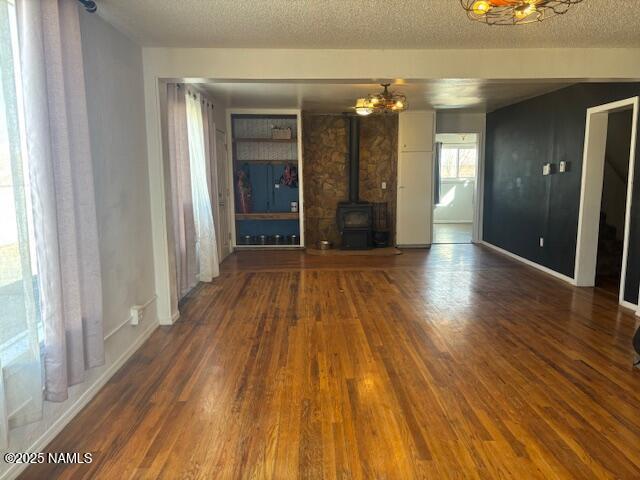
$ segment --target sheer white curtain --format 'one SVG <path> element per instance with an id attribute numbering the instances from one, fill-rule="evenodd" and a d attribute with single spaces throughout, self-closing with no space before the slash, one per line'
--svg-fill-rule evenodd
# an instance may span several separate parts
<path id="1" fill-rule="evenodd" d="M 207 179 L 207 162 L 204 138 L 205 134 L 201 104 L 202 100 L 200 94 L 187 91 L 186 100 L 186 108 L 190 165 L 191 181 L 191 189 L 193 204 L 193 212 L 196 236 L 196 254 L 198 262 L 198 280 L 205 282 L 209 282 L 215 277 L 219 276 L 219 266 L 211 199 Z"/>
<path id="2" fill-rule="evenodd" d="M 218 186 L 216 126 L 214 118 L 214 105 L 205 99 L 201 99 L 202 111 L 205 153 L 207 172 L 207 180 L 212 207 L 214 221 L 218 259 L 221 257 L 220 231 L 219 194 Z"/>
<path id="3" fill-rule="evenodd" d="M 91 153 L 89 137 L 78 8 L 76 0 L 16 0 L 23 88 L 25 92 L 24 111 L 31 184 L 34 194 L 33 208 L 42 322 L 44 329 L 44 375 L 45 399 L 53 401 L 64 401 L 68 395 L 68 386 L 82 382 L 87 369 L 104 363 L 103 310 L 100 260 Z"/>
<path id="4" fill-rule="evenodd" d="M 38 294 L 36 284 L 37 266 L 32 257 L 34 245 L 30 223 L 30 199 L 27 158 L 23 146 L 20 110 L 20 89 L 15 8 L 5 0 L 0 0 L 0 450 L 8 447 L 10 429 L 40 418 L 42 411 L 42 388 L 41 355 L 39 341 L 39 317 Z"/>

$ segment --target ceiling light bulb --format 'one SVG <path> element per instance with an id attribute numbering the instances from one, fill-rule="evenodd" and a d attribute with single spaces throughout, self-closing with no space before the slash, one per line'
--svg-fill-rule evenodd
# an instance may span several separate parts
<path id="1" fill-rule="evenodd" d="M 474 14 L 479 15 L 485 15 L 491 10 L 492 6 L 487 0 L 478 0 L 473 4 L 472 8 Z"/>
<path id="2" fill-rule="evenodd" d="M 357 114 L 362 116 L 366 116 L 372 113 L 373 111 L 370 104 L 367 100 L 366 98 L 359 98 L 356 102 L 355 110 Z"/>

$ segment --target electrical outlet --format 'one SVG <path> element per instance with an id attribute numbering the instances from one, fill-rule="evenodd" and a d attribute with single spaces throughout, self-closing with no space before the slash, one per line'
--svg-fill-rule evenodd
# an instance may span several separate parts
<path id="1" fill-rule="evenodd" d="M 539 240 L 539 245 L 540 247 L 544 247 L 544 237 L 540 237 Z"/>
<path id="2" fill-rule="evenodd" d="M 381 187 L 384 190 L 386 190 L 387 187 L 387 183 L 386 182 L 382 182 Z"/>
<path id="3" fill-rule="evenodd" d="M 543 176 L 546 176 L 551 174 L 551 164 L 549 163 L 545 163 L 543 166 Z"/>
<path id="4" fill-rule="evenodd" d="M 131 325 L 139 325 L 142 320 L 143 320 L 145 307 L 141 305 L 137 305 L 132 307 L 130 311 Z"/>

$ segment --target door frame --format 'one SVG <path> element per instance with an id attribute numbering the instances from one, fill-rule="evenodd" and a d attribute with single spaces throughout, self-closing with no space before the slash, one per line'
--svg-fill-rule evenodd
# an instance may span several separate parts
<path id="1" fill-rule="evenodd" d="M 632 109 L 632 124 L 625 212 L 625 221 L 622 266 L 620 282 L 619 304 L 636 310 L 637 305 L 624 300 L 628 256 L 629 236 L 636 150 L 639 103 L 639 96 L 622 100 L 588 108 L 586 114 L 586 125 L 583 155 L 581 188 L 574 277 L 577 286 L 594 287 L 595 282 L 600 214 L 604 174 L 606 143 L 608 128 L 608 117 L 610 113 Z"/>
<path id="2" fill-rule="evenodd" d="M 476 170 L 474 180 L 473 196 L 472 231 L 471 244 L 482 243 L 482 228 L 483 202 L 484 156 L 484 139 L 483 132 L 477 131 L 458 131 L 450 132 L 446 131 L 444 132 L 436 132 L 434 135 L 434 167 L 435 165 L 436 145 L 438 135 L 475 135 L 475 146 L 477 155 L 476 162 Z M 435 221 L 435 212 L 436 206 L 434 201 L 432 209 L 431 224 L 431 237 L 433 242 L 433 228 Z M 432 183 L 432 192 L 434 192 L 436 176 L 434 171 Z"/>
<path id="3" fill-rule="evenodd" d="M 231 241 L 230 220 L 228 214 L 228 207 L 230 192 L 229 178 L 227 172 L 219 172 L 217 167 L 216 171 L 218 180 L 222 179 L 224 187 L 223 192 L 218 191 L 219 197 L 215 200 L 218 213 L 218 219 L 220 237 L 217 241 L 220 246 L 220 252 L 219 259 L 220 263 L 229 256 L 232 251 Z M 226 169 L 228 169 L 228 149 L 226 129 L 216 128 L 216 149 L 218 145 L 218 136 L 220 136 L 224 150 L 224 155 L 219 158 L 216 151 L 216 162 L 220 162 L 224 164 Z M 222 211 L 226 216 L 226 229 L 223 230 L 222 219 Z M 222 205 L 220 202 L 220 193 L 222 196 Z"/>
<path id="4" fill-rule="evenodd" d="M 299 194 L 298 205 L 300 237 L 300 244 L 295 246 L 289 246 L 289 248 L 305 249 L 305 243 L 304 205 L 303 142 L 302 119 L 302 110 L 293 108 L 227 108 L 225 113 L 226 117 L 227 151 L 228 173 L 228 181 L 230 192 L 229 200 L 227 204 L 227 209 L 229 217 L 229 227 L 231 235 L 231 242 L 230 247 L 232 252 L 236 251 L 238 246 L 237 240 L 235 215 L 236 211 L 235 204 L 235 173 L 233 160 L 234 150 L 232 120 L 233 115 L 238 114 L 283 115 L 295 115 L 297 126 L 297 156 L 298 182 Z M 258 249 L 262 246 L 254 246 L 251 247 Z M 266 248 L 272 248 L 271 245 Z"/>

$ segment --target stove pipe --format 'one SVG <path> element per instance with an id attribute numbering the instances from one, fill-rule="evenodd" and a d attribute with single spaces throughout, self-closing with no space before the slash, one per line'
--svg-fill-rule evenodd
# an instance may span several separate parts
<path id="1" fill-rule="evenodd" d="M 350 116 L 349 119 L 349 201 L 356 204 L 359 200 L 359 162 L 360 146 L 359 142 L 360 136 L 360 119 L 356 116 Z"/>

